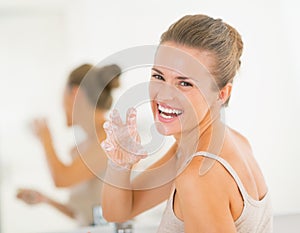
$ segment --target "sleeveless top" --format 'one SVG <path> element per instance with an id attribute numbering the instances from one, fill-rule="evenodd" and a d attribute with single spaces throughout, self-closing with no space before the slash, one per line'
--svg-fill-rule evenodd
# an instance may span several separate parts
<path id="1" fill-rule="evenodd" d="M 87 181 L 74 186 L 70 190 L 69 200 L 67 205 L 75 214 L 75 218 L 77 222 L 80 226 L 88 226 L 94 224 L 93 211 L 93 207 L 100 205 L 101 195 L 102 184 L 101 180 L 96 177 Z"/>
<path id="2" fill-rule="evenodd" d="M 201 156 L 210 158 L 215 160 L 222 164 L 224 168 L 228 171 L 235 181 L 239 189 L 242 196 L 244 205 L 243 210 L 241 214 L 238 219 L 234 222 L 238 233 L 269 233 L 273 232 L 273 219 L 271 201 L 270 196 L 268 191 L 266 195 L 259 201 L 252 198 L 246 191 L 240 179 L 235 171 L 227 161 L 220 157 L 210 153 L 206 152 L 198 152 L 193 155 L 189 161 L 196 156 Z M 184 233 L 184 222 L 177 218 L 173 210 L 173 201 L 175 189 L 173 189 L 165 210 L 163 214 L 161 222 L 159 227 L 157 233 Z"/>

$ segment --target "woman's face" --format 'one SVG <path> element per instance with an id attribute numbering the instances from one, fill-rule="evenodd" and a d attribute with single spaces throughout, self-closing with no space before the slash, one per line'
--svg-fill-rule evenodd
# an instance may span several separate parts
<path id="1" fill-rule="evenodd" d="M 155 63 L 152 69 L 151 80 L 149 89 L 152 109 L 157 128 L 159 132 L 165 135 L 169 135 L 180 136 L 183 132 L 191 130 L 199 126 L 215 102 L 218 96 L 218 90 L 213 88 L 215 84 L 213 79 L 208 71 L 214 65 L 214 59 L 210 53 L 187 47 L 171 42 L 167 42 L 159 47 L 155 59 Z"/>

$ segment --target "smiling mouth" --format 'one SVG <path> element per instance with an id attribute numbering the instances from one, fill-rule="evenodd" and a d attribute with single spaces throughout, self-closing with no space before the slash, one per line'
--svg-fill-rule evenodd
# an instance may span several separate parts
<path id="1" fill-rule="evenodd" d="M 165 106 L 163 106 L 159 104 L 157 104 L 157 108 L 160 116 L 165 119 L 172 119 L 181 115 L 183 112 L 182 110 L 170 108 Z"/>

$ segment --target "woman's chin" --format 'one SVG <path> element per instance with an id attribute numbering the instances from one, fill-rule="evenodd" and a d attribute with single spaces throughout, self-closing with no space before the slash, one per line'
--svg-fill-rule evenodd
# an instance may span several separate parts
<path id="1" fill-rule="evenodd" d="M 176 130 L 172 127 L 168 127 L 162 123 L 158 121 L 156 121 L 155 124 L 155 126 L 158 132 L 163 135 L 166 136 L 174 136 L 172 135 L 176 134 Z"/>

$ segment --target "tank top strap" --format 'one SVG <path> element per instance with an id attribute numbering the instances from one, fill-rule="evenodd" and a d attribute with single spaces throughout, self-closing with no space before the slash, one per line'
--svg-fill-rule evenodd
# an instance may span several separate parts
<path id="1" fill-rule="evenodd" d="M 212 154 L 208 152 L 202 151 L 200 151 L 195 153 L 191 156 L 191 160 L 193 157 L 200 156 L 201 156 L 216 160 L 217 161 L 228 171 L 235 181 L 240 191 L 244 202 L 247 200 L 248 196 L 248 194 L 243 185 L 237 173 L 227 161 L 219 156 Z"/>

